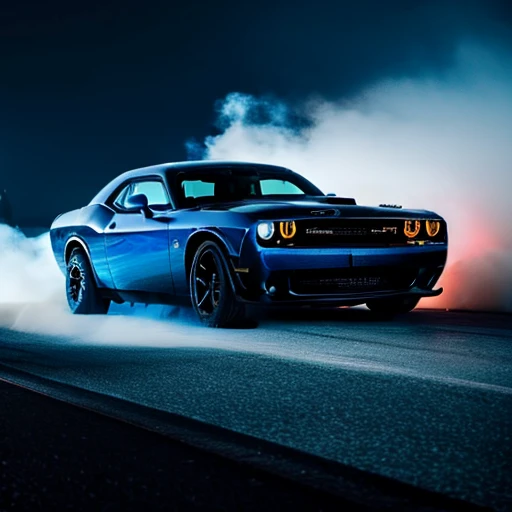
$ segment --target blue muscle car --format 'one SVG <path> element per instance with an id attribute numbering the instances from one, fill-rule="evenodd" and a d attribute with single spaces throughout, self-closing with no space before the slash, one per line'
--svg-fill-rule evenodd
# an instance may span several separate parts
<path id="1" fill-rule="evenodd" d="M 443 219 L 435 213 L 382 205 L 378 207 L 357 206 L 354 199 L 327 196 L 302 176 L 285 168 L 268 165 L 237 162 L 203 161 L 165 164 L 125 172 L 104 187 L 88 205 L 57 217 L 51 228 L 52 247 L 58 263 L 66 277 L 66 294 L 71 311 L 78 314 L 107 314 L 111 301 L 171 304 L 191 302 L 202 323 L 212 327 L 238 325 L 246 321 L 248 312 L 258 305 L 295 307 L 356 305 L 365 304 L 373 311 L 392 315 L 411 311 L 421 298 L 439 295 L 443 289 L 432 289 L 443 271 L 447 254 L 447 228 Z"/>

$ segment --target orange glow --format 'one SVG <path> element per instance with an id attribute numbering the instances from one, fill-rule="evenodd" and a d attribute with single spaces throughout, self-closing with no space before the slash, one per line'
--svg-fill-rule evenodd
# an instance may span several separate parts
<path id="1" fill-rule="evenodd" d="M 455 224 L 447 223 L 450 233 L 447 265 L 436 287 L 444 287 L 444 292 L 439 297 L 422 299 L 420 307 L 427 308 L 473 310 L 499 310 L 510 301 L 510 290 L 508 285 L 511 266 L 506 245 L 497 225 L 482 215 L 477 215 L 473 218 L 468 215 L 463 218 L 459 218 Z"/>
<path id="2" fill-rule="evenodd" d="M 288 221 L 284 222 L 280 222 L 280 230 L 281 236 L 285 239 L 290 239 L 294 237 L 296 233 L 296 223 L 293 221 Z"/>
<path id="3" fill-rule="evenodd" d="M 421 224 L 419 220 L 406 220 L 405 223 L 404 227 L 404 231 L 405 235 L 409 238 L 413 238 L 418 235 L 420 230 Z"/>
<path id="4" fill-rule="evenodd" d="M 439 221 L 426 220 L 426 228 L 427 232 L 430 237 L 434 237 L 438 234 L 440 229 L 440 225 L 441 225 Z"/>

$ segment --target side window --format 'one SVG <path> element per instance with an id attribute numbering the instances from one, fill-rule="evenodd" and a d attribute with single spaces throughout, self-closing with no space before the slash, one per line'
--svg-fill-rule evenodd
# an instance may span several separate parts
<path id="1" fill-rule="evenodd" d="M 148 203 L 150 207 L 157 206 L 168 206 L 170 203 L 167 193 L 164 186 L 161 182 L 157 181 L 149 181 L 145 182 L 138 182 L 134 184 L 134 190 L 133 194 L 145 194 L 148 199 Z"/>
<path id="2" fill-rule="evenodd" d="M 154 209 L 168 209 L 170 206 L 170 201 L 166 190 L 162 182 L 158 181 L 141 181 L 131 183 L 122 190 L 114 202 L 115 205 L 123 209 L 129 208 L 128 201 L 133 195 L 144 194 L 148 199 L 148 205 Z"/>
<path id="3" fill-rule="evenodd" d="M 185 198 L 196 198 L 208 196 L 214 196 L 215 184 L 212 182 L 206 182 L 199 180 L 183 181 L 182 184 L 183 194 Z"/>
<path id="4" fill-rule="evenodd" d="M 262 195 L 304 195 L 303 191 L 295 185 L 290 182 L 285 180 L 271 179 L 265 179 L 260 181 Z"/>

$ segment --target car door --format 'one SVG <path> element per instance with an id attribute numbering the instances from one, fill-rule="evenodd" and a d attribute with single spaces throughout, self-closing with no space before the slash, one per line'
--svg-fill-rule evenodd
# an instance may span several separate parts
<path id="1" fill-rule="evenodd" d="M 130 291 L 174 294 L 174 289 L 170 265 L 169 248 L 168 223 L 160 215 L 160 221 L 139 211 L 130 210 L 129 201 L 130 197 L 143 193 L 148 199 L 148 206 L 152 211 L 160 212 L 171 209 L 169 196 L 164 184 L 160 179 L 155 177 L 136 180 L 126 184 L 111 205 L 115 213 L 105 232 L 107 258 L 115 288 L 119 290 Z"/>

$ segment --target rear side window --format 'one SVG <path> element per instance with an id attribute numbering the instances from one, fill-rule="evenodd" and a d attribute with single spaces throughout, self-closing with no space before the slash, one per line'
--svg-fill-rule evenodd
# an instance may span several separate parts
<path id="1" fill-rule="evenodd" d="M 113 203 L 120 208 L 125 209 L 129 208 L 128 201 L 130 197 L 139 194 L 144 194 L 148 199 L 148 206 L 154 209 L 168 209 L 170 206 L 170 200 L 166 190 L 162 182 L 154 180 L 152 181 L 139 181 L 130 183 L 124 188 L 122 190 Z"/>

